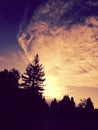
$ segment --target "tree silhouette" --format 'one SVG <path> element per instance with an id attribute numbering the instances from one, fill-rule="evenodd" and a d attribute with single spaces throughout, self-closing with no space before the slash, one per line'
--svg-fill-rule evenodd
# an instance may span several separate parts
<path id="1" fill-rule="evenodd" d="M 75 105 L 74 98 L 72 97 L 70 98 L 69 96 L 65 95 L 61 101 L 59 103 L 60 114 L 61 116 L 62 117 L 67 119 L 71 117 L 72 118 L 74 114 L 75 110 Z"/>
<path id="2" fill-rule="evenodd" d="M 22 76 L 22 83 L 20 85 L 25 89 L 20 90 L 20 95 L 23 95 L 19 97 L 21 97 L 20 105 L 21 107 L 21 116 L 22 120 L 21 118 L 23 125 L 25 121 L 25 128 L 30 129 L 30 127 L 31 127 L 37 123 L 42 121 L 44 117 L 46 112 L 45 111 L 45 100 L 43 100 L 42 93 L 44 89 L 43 88 L 43 83 L 45 80 L 44 75 L 45 77 L 45 73 L 44 73 L 42 64 L 39 63 L 39 57 L 37 53 L 36 56 L 35 56 L 33 61 L 27 66 L 26 71 Z"/>
<path id="3" fill-rule="evenodd" d="M 10 90 L 11 91 L 16 89 L 14 88 L 18 88 L 18 81 L 20 77 L 20 76 L 19 72 L 15 69 L 12 69 L 9 71 L 6 69 L 0 72 L 0 87 L 2 94 L 6 94 L 4 93 L 8 94 Z"/>
<path id="4" fill-rule="evenodd" d="M 22 82 L 23 80 L 22 86 L 25 88 L 32 89 L 33 94 L 34 94 L 37 95 L 35 94 L 42 95 L 42 91 L 44 90 L 43 87 L 43 83 L 45 80 L 45 78 L 42 78 L 46 75 L 45 74 L 43 70 L 42 64 L 39 64 L 39 57 L 37 53 L 36 56 L 34 58 L 33 62 L 28 65 L 26 69 L 26 71 L 22 76 Z"/>
<path id="5" fill-rule="evenodd" d="M 20 77 L 20 76 L 19 72 L 15 69 L 12 69 L 9 71 L 6 69 L 0 72 L 0 112 L 3 112 L 1 113 L 0 114 L 1 119 L 2 117 L 2 122 L 1 124 L 3 125 L 3 129 L 14 129 L 14 128 L 16 125 L 16 120 L 17 106 L 18 106 L 17 102 L 19 101 L 17 101 L 18 95 L 17 97 L 18 93 L 17 95 L 18 85 L 18 81 Z"/>
<path id="6" fill-rule="evenodd" d="M 85 110 L 89 112 L 95 111 L 94 110 L 94 106 L 92 100 L 91 102 L 91 98 L 87 98 L 86 103 Z"/>
<path id="7" fill-rule="evenodd" d="M 35 130 L 54 129 L 61 130 L 59 129 L 80 130 L 90 130 L 95 129 L 93 130 L 98 130 L 98 109 L 94 109 L 94 106 L 92 101 L 91 98 L 83 99 L 81 101 L 77 107 L 74 101 L 74 98 L 66 95 L 59 101 L 56 100 L 56 97 L 51 103 L 49 108 L 49 106 L 46 101 L 45 97 L 42 96 L 43 88 L 43 83 L 45 80 L 44 75 L 45 77 L 45 74 L 43 70 L 42 64 L 39 64 L 39 58 L 38 53 L 34 58 L 33 62 L 27 66 L 26 71 L 22 76 L 22 82 L 21 84 L 24 89 L 20 89 L 18 86 L 18 82 L 20 78 L 20 76 L 19 72 L 15 69 L 11 69 L 10 71 L 6 69 L 2 71 L 0 71 L 0 117 L 2 121 L 0 125 L 4 129 L 0 128 L 0 130 L 4 130 L 8 129 L 13 130 L 19 129 L 24 130 L 30 130 L 34 129 Z"/>
<path id="8" fill-rule="evenodd" d="M 84 99 L 80 99 L 80 103 L 78 104 L 78 108 L 81 109 L 85 109 L 86 103 L 87 105 L 87 101 L 84 97 Z"/>
<path id="9" fill-rule="evenodd" d="M 76 105 L 73 97 L 71 97 L 70 103 L 70 107 L 73 111 L 75 109 Z"/>
<path id="10" fill-rule="evenodd" d="M 57 117 L 58 111 L 58 103 L 55 97 L 54 100 L 51 102 L 50 107 L 50 113 L 51 117 Z"/>
<path id="11" fill-rule="evenodd" d="M 81 101 L 78 105 L 78 107 L 83 109 L 87 111 L 93 111 L 94 110 L 93 101 L 92 103 L 91 98 L 86 98 L 88 99 L 81 99 Z"/>

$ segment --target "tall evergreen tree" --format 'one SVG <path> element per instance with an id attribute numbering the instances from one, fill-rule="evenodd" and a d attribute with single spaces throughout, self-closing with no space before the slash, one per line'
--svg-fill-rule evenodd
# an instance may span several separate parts
<path id="1" fill-rule="evenodd" d="M 34 90 L 32 92 L 35 94 L 42 95 L 42 91 L 44 90 L 43 87 L 43 83 L 45 80 L 44 75 L 45 77 L 45 73 L 44 73 L 42 64 L 39 64 L 39 57 L 37 53 L 36 56 L 35 56 L 33 61 L 31 62 L 33 63 L 31 63 L 27 66 L 26 71 L 22 76 L 22 82 L 23 80 L 22 86 L 25 88 Z"/>

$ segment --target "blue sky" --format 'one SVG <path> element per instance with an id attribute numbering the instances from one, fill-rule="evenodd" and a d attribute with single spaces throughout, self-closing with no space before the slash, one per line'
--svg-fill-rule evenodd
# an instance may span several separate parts
<path id="1" fill-rule="evenodd" d="M 16 51 L 21 48 L 20 47 L 17 41 L 17 32 L 18 34 L 20 24 L 24 16 L 25 10 L 29 9 L 28 10 L 28 13 L 29 11 L 27 18 L 28 16 L 28 20 L 31 15 L 30 13 L 34 11 L 38 5 L 43 1 L 41 0 L 20 0 L 22 1 L 18 0 L 14 0 L 16 1 L 10 0 L 3 0 L 3 1 L 1 0 L 0 3 L 0 55 L 8 55 L 8 51 Z M 32 8 L 31 10 L 31 6 L 32 4 Z"/>

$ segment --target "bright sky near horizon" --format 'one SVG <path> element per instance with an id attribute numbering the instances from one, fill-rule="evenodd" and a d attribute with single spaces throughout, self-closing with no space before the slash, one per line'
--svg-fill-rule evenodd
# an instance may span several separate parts
<path id="1" fill-rule="evenodd" d="M 98 100 L 97 102 L 98 96 L 98 10 L 97 12 L 98 6 L 98 0 L 74 0 L 76 1 L 68 0 L 38 0 L 35 2 L 28 1 L 28 5 L 26 0 L 24 6 L 18 1 L 15 8 L 19 11 L 13 10 L 12 5 L 8 13 L 4 6 L 0 14 L 0 22 L 2 29 L 2 33 L 0 30 L 0 49 L 1 47 L 0 56 L 0 69 L 7 68 L 11 68 L 14 66 L 22 72 L 24 71 L 27 64 L 32 61 L 35 54 L 38 53 L 40 57 L 40 63 L 43 64 L 46 75 L 45 90 L 44 94 L 47 98 L 51 99 L 56 97 L 56 98 L 60 99 L 66 94 L 75 97 L 75 100 L 79 102 L 81 98 L 91 97 L 94 103 L 95 107 L 98 107 Z"/>

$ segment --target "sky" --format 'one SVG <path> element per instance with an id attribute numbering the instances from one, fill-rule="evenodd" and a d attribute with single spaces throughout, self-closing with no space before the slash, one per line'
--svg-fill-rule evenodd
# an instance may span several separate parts
<path id="1" fill-rule="evenodd" d="M 76 102 L 83 98 L 91 97 L 94 103 L 95 107 L 98 107 L 98 100 L 97 102 L 98 96 L 98 1 L 96 0 L 36 0 L 23 0 L 11 1 L 3 0 L 0 5 L 0 69 L 6 68 L 10 68 L 14 67 L 18 69 L 22 74 L 25 70 L 25 68 L 29 62 L 31 62 L 36 53 L 38 53 L 40 57 L 40 62 L 43 64 L 46 76 L 44 96 L 48 99 L 55 98 L 61 99 L 65 94 L 71 96 L 75 98 Z"/>

